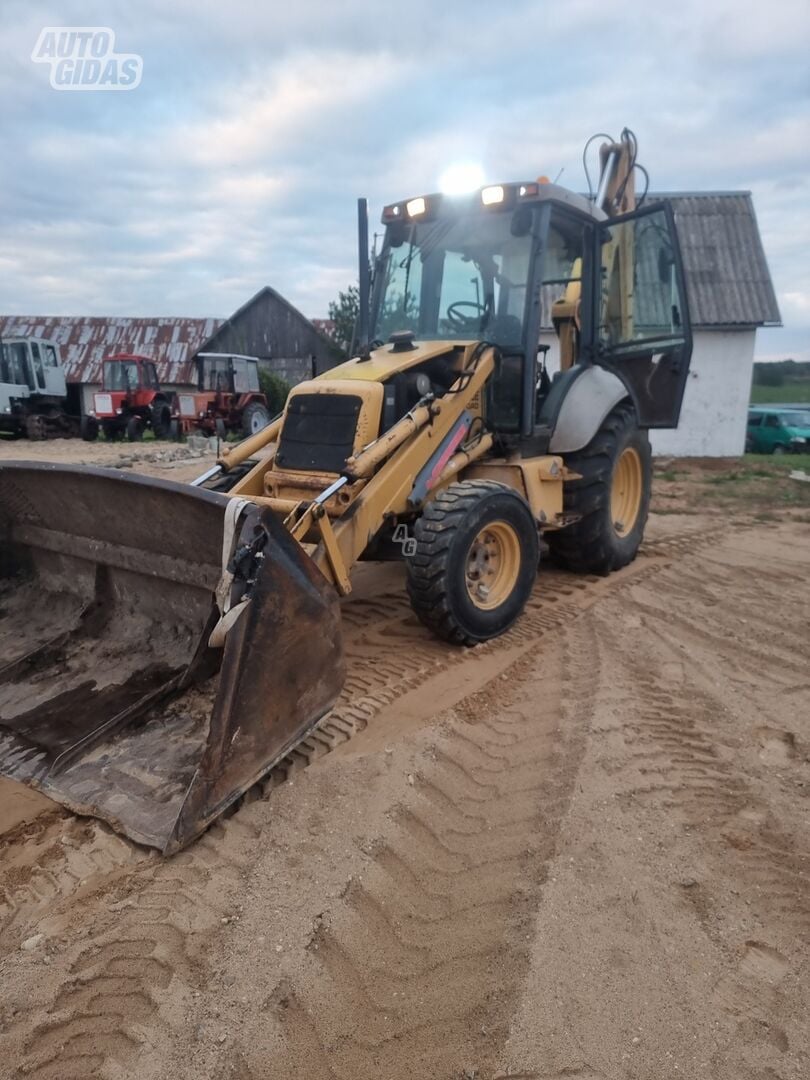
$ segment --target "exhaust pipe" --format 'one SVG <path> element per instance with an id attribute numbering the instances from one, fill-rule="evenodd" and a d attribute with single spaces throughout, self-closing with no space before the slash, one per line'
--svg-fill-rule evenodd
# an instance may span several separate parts
<path id="1" fill-rule="evenodd" d="M 358 355 L 361 360 L 370 360 L 370 274 L 368 232 L 368 206 L 366 198 L 358 198 L 358 266 L 359 300 L 357 335 L 358 339 Z"/>

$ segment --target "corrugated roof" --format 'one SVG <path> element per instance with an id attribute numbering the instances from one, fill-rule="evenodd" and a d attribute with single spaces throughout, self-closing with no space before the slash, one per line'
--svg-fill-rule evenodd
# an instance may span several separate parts
<path id="1" fill-rule="evenodd" d="M 649 194 L 648 202 L 664 199 L 671 201 L 675 215 L 687 282 L 691 322 L 696 327 L 781 325 L 781 317 L 758 227 L 750 191 L 729 192 L 678 192 Z"/>
<path id="2" fill-rule="evenodd" d="M 101 363 L 104 357 L 119 352 L 131 352 L 146 356 L 156 361 L 160 381 L 166 385 L 194 381 L 190 371 L 190 361 L 194 355 L 222 324 L 224 320 L 213 318 L 168 318 L 0 316 L 0 337 L 38 337 L 56 341 L 59 345 L 69 381 L 76 383 L 101 382 Z"/>

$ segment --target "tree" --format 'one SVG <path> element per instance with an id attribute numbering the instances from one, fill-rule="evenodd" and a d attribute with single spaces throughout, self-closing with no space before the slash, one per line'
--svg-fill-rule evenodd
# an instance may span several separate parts
<path id="1" fill-rule="evenodd" d="M 348 356 L 354 345 L 356 347 L 355 332 L 359 316 L 359 287 L 351 284 L 346 291 L 339 292 L 338 299 L 329 303 L 328 310 L 328 316 L 334 325 L 330 336 L 344 356 Z"/>
<path id="2" fill-rule="evenodd" d="M 279 375 L 260 366 L 259 373 L 259 379 L 261 390 L 266 395 L 270 416 L 275 416 L 282 412 L 291 388 L 289 384 Z"/>
<path id="3" fill-rule="evenodd" d="M 762 386 L 775 387 L 782 386 L 784 382 L 783 373 L 779 365 L 774 363 L 766 363 L 760 362 L 755 365 L 754 380 L 755 384 Z"/>

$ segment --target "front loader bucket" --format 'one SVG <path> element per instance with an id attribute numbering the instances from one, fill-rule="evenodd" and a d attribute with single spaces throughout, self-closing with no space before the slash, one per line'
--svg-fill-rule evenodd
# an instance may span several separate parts
<path id="1" fill-rule="evenodd" d="M 306 554 L 269 510 L 198 488 L 100 469 L 11 462 L 0 465 L 0 774 L 36 787 L 78 813 L 100 817 L 131 838 L 169 853 L 183 847 L 300 741 L 332 705 L 344 682 L 338 596 Z"/>

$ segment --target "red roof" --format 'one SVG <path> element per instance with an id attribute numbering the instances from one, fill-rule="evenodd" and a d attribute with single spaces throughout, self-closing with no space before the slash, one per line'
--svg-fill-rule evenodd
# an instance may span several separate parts
<path id="1" fill-rule="evenodd" d="M 190 360 L 225 320 L 213 318 L 174 318 L 0 316 L 0 337 L 38 337 L 58 342 L 69 382 L 76 383 L 97 383 L 101 381 L 101 362 L 106 356 L 123 352 L 135 353 L 156 360 L 160 382 L 167 384 L 180 384 L 194 382 L 190 369 Z"/>
<path id="2" fill-rule="evenodd" d="M 328 337 L 333 335 L 335 328 L 335 323 L 333 319 L 325 318 L 313 318 L 309 320 L 318 331 Z"/>

